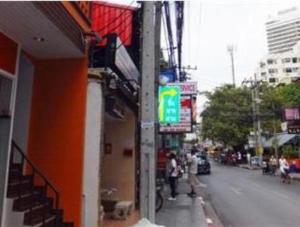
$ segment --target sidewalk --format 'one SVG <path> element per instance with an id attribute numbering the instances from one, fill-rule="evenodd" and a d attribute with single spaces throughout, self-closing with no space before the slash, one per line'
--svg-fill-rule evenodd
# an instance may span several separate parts
<path id="1" fill-rule="evenodd" d="M 179 179 L 178 190 L 177 190 L 179 194 L 176 201 L 168 201 L 169 194 L 169 185 L 165 185 L 164 196 L 165 200 L 164 201 L 163 207 L 156 215 L 156 224 L 163 225 L 167 227 L 207 227 L 206 219 L 203 208 L 201 204 L 201 199 L 197 197 L 193 199 L 187 196 L 186 193 L 190 191 L 189 184 L 188 186 L 186 176 L 185 178 Z M 201 188 L 197 189 L 201 191 Z"/>

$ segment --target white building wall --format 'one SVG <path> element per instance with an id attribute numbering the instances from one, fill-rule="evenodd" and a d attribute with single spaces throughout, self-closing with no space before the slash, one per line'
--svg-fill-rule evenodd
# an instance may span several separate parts
<path id="1" fill-rule="evenodd" d="M 258 67 L 257 72 L 258 78 L 263 80 L 271 84 L 276 85 L 280 83 L 289 83 L 293 80 L 300 77 L 300 52 L 298 48 L 299 43 L 292 49 L 294 50 L 289 52 L 278 54 L 270 54 L 264 57 L 261 61 Z"/>
<path id="2" fill-rule="evenodd" d="M 276 53 L 281 53 L 286 52 L 292 50 L 294 45 L 300 40 L 300 11 L 296 8 L 291 8 L 280 12 L 276 15 L 269 18 L 269 19 L 266 23 L 266 29 L 268 44 L 269 53 L 273 54 Z"/>
<path id="3" fill-rule="evenodd" d="M 101 152 L 100 151 L 102 128 L 102 118 L 104 110 L 103 107 L 103 94 L 100 79 L 88 79 L 87 96 L 86 118 L 85 141 L 84 164 L 83 186 L 82 221 L 82 227 L 87 227 L 98 226 L 99 218 L 99 208 L 100 200 L 99 196 L 100 176 L 100 156 Z"/>

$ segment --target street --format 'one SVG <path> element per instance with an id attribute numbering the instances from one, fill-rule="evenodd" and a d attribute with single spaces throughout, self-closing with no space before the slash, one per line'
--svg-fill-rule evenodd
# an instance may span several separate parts
<path id="1" fill-rule="evenodd" d="M 221 165 L 212 161 L 212 174 L 198 177 L 208 186 L 204 193 L 204 198 L 211 203 L 224 226 L 241 227 L 292 227 L 299 226 L 300 194 L 300 184 L 293 181 L 291 185 L 281 184 L 278 177 L 267 176 L 263 176 L 259 170 L 250 170 L 234 167 Z"/>

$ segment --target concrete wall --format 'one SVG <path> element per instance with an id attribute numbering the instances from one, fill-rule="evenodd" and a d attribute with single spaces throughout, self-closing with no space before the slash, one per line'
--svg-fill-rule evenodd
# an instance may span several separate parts
<path id="1" fill-rule="evenodd" d="M 101 181 L 102 188 L 110 188 L 112 187 L 117 188 L 116 196 L 122 200 L 126 200 L 135 201 L 135 157 L 135 131 L 136 127 L 135 116 L 131 112 L 127 111 L 126 118 L 123 120 L 113 120 L 109 118 L 105 118 L 105 129 L 104 134 L 105 138 L 104 142 L 112 145 L 112 154 L 103 154 L 102 161 L 102 176 Z M 124 149 L 133 149 L 133 155 L 130 157 L 123 155 Z"/>
<path id="2" fill-rule="evenodd" d="M 30 115 L 31 105 L 32 93 L 33 79 L 34 67 L 28 59 L 22 54 L 20 58 L 20 63 L 19 70 L 17 91 L 14 121 L 13 132 L 13 139 L 22 149 L 26 154 L 27 149 L 29 129 Z"/>
<path id="3" fill-rule="evenodd" d="M 103 111 L 103 99 L 102 88 L 100 80 L 94 79 L 89 79 L 88 83 L 87 94 L 86 120 L 85 139 L 84 162 L 83 188 L 82 221 L 83 222 L 82 226 L 85 227 L 98 226 L 99 204 L 99 196 L 100 176 L 99 178 L 100 170 L 100 153 L 102 124 Z"/>

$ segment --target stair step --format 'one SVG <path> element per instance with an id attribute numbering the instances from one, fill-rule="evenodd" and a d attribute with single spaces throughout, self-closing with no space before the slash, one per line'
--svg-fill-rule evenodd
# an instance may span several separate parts
<path id="1" fill-rule="evenodd" d="M 62 227 L 62 224 L 61 223 L 57 223 L 56 225 L 56 220 L 55 216 L 51 216 L 51 217 L 46 220 L 45 220 L 44 224 L 40 223 L 35 225 L 34 227 Z"/>
<path id="2" fill-rule="evenodd" d="M 11 163 L 9 167 L 10 172 L 11 171 L 15 171 L 15 170 L 23 172 L 22 171 L 22 165 L 18 163 Z"/>
<path id="3" fill-rule="evenodd" d="M 31 175 L 20 175 L 15 177 L 9 178 L 9 182 L 7 182 L 11 185 L 23 183 L 28 182 L 32 183 L 33 176 Z"/>
<path id="4" fill-rule="evenodd" d="M 42 195 L 42 192 L 38 189 L 32 188 L 34 189 L 30 188 L 28 188 L 19 192 L 18 191 L 18 190 L 10 192 L 11 193 L 8 193 L 7 197 L 10 198 L 14 198 L 18 199 L 19 198 L 23 198 L 34 195 Z"/>
<path id="5" fill-rule="evenodd" d="M 7 193 L 7 197 L 11 198 L 15 197 L 19 195 L 19 193 L 21 194 L 25 194 L 33 190 L 33 186 L 31 182 L 22 182 L 24 183 L 16 184 L 8 184 Z"/>
<path id="6" fill-rule="evenodd" d="M 16 211 L 25 211 L 38 206 L 41 205 L 48 203 L 51 203 L 52 200 L 43 196 L 36 194 L 35 194 L 22 198 L 15 199 L 13 205 L 13 210 Z"/>
<path id="7" fill-rule="evenodd" d="M 47 206 L 41 206 L 40 208 L 36 209 L 35 209 L 31 211 L 26 212 L 24 216 L 24 225 L 36 225 L 40 223 L 45 219 L 45 220 L 50 218 L 53 216 L 55 217 L 56 215 L 51 211 L 51 207 Z"/>
<path id="8" fill-rule="evenodd" d="M 74 223 L 70 222 L 64 222 L 63 225 L 63 227 L 74 227 Z"/>

